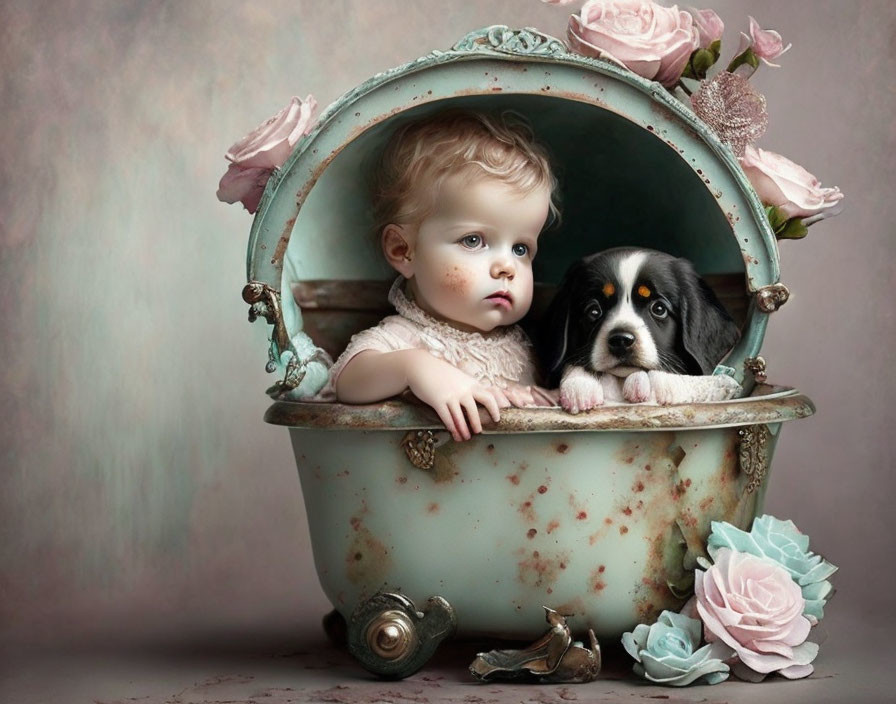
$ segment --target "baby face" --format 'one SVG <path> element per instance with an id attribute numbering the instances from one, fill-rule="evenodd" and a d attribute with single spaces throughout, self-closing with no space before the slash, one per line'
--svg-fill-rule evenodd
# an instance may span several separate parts
<path id="1" fill-rule="evenodd" d="M 480 177 L 470 181 L 453 176 L 443 183 L 435 208 L 415 227 L 406 227 L 406 234 L 410 250 L 408 268 L 409 288 L 418 306 L 431 315 L 462 330 L 488 332 L 496 327 L 514 324 L 525 315 L 531 305 L 533 289 L 532 262 L 536 253 L 538 238 L 547 217 L 550 201 L 550 190 L 544 186 L 525 193 L 513 186 L 489 177 Z"/>

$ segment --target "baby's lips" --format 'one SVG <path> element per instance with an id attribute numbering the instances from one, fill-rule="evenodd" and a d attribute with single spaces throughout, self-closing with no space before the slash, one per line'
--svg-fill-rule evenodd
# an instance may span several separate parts
<path id="1" fill-rule="evenodd" d="M 509 309 L 513 304 L 513 296 L 508 292 L 501 291 L 488 295 L 486 299 Z"/>

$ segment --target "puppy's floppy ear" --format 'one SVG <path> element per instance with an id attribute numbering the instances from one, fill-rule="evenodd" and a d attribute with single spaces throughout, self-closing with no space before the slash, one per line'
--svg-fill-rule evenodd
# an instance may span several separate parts
<path id="1" fill-rule="evenodd" d="M 689 260 L 677 259 L 675 265 L 676 272 L 681 289 L 681 299 L 679 303 L 681 312 L 681 332 L 684 349 L 691 359 L 688 365 L 690 373 L 708 375 L 712 373 L 716 366 L 740 338 L 739 330 L 712 290 L 696 272 Z"/>
<path id="2" fill-rule="evenodd" d="M 539 322 L 536 340 L 536 346 L 547 388 L 556 388 L 559 384 L 565 362 L 570 352 L 570 308 L 572 300 L 574 272 L 581 268 L 577 262 L 566 274 L 550 304 Z"/>

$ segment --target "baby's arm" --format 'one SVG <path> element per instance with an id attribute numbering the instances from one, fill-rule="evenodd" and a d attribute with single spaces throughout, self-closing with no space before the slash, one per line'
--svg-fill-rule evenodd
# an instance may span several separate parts
<path id="1" fill-rule="evenodd" d="M 349 403 L 371 403 L 396 395 L 409 388 L 419 399 L 433 408 L 457 442 L 471 438 L 470 430 L 479 434 L 482 429 L 477 403 L 482 404 L 495 422 L 500 420 L 500 409 L 512 405 L 501 389 L 484 386 L 466 373 L 420 349 L 406 349 L 388 352 L 365 350 L 352 357 L 336 379 L 335 388 L 338 401 Z"/>

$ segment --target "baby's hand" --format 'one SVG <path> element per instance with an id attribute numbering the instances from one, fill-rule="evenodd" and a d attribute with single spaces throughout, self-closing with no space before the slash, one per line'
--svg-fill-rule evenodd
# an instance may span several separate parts
<path id="1" fill-rule="evenodd" d="M 511 384 L 503 390 L 511 405 L 515 407 L 523 408 L 553 406 L 559 405 L 559 390 L 549 390 L 536 386 L 532 386 L 515 384 Z"/>
<path id="2" fill-rule="evenodd" d="M 425 353 L 416 356 L 407 370 L 408 386 L 419 399 L 433 408 L 455 441 L 470 440 L 471 433 L 482 433 L 482 427 L 477 403 L 485 407 L 494 422 L 500 421 L 500 409 L 512 405 L 510 399 L 500 388 L 483 386 L 477 380 L 448 363 Z"/>

